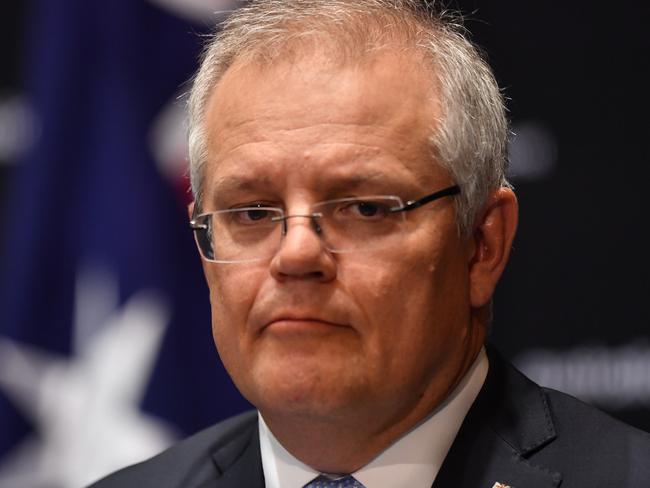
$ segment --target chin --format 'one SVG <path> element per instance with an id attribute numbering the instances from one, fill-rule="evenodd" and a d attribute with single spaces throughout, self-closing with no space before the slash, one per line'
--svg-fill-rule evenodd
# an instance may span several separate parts
<path id="1" fill-rule="evenodd" d="M 316 361 L 304 361 L 287 358 L 287 361 L 275 361 L 274 365 L 260 365 L 252 371 L 253 375 L 250 382 L 251 389 L 242 388 L 243 395 L 260 410 L 302 416 L 329 416 L 345 410 L 359 398 L 363 383 L 362 379 L 351 374 L 350 368 L 340 368 L 325 367 Z"/>

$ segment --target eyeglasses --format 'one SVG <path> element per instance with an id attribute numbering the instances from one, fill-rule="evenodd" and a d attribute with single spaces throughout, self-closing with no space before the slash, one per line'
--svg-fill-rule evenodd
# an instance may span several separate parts
<path id="1" fill-rule="evenodd" d="M 282 237 L 288 233 L 288 219 L 309 218 L 313 231 L 320 237 L 325 248 L 332 253 L 343 253 L 365 251 L 386 246 L 400 234 L 404 227 L 405 217 L 404 212 L 410 211 L 441 198 L 461 193 L 459 186 L 451 186 L 416 200 L 403 203 L 400 197 L 385 195 L 335 199 L 314 204 L 308 214 L 286 215 L 283 209 L 260 204 L 205 213 L 194 216 L 190 222 L 200 254 L 208 261 L 218 263 L 243 263 L 268 259 L 275 255 L 281 246 Z"/>

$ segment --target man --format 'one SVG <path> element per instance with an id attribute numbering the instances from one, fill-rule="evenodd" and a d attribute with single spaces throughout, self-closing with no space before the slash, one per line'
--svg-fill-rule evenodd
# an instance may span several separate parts
<path id="1" fill-rule="evenodd" d="M 403 0 L 270 0 L 253 2 L 233 15 L 209 45 L 192 90 L 190 104 L 190 160 L 195 202 L 189 212 L 210 290 L 213 334 L 221 359 L 239 390 L 259 411 L 232 418 L 190 438 L 157 457 L 99 482 L 97 487 L 301 487 L 305 486 L 426 487 L 461 487 L 648 486 L 650 482 L 650 438 L 567 396 L 537 387 L 484 346 L 491 317 L 491 296 L 507 261 L 517 223 L 517 201 L 505 178 L 507 127 L 502 98 L 489 68 L 453 23 L 419 2 Z"/>

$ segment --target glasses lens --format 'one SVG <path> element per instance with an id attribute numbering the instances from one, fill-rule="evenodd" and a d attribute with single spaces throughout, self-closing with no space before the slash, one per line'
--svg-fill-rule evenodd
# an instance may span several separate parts
<path id="1" fill-rule="evenodd" d="M 270 257 L 277 249 L 281 239 L 281 223 L 282 211 L 274 208 L 256 207 L 248 207 L 205 214 L 196 219 L 197 223 L 206 224 L 195 231 L 198 247 L 205 258 L 211 261 L 227 263 L 253 261 Z"/>
<path id="2" fill-rule="evenodd" d="M 340 252 L 348 252 L 371 249 L 378 246 L 384 246 L 399 233 L 403 225 L 404 219 L 403 213 L 393 211 L 403 205 L 399 197 L 380 197 L 349 198 L 334 200 L 317 204 L 314 208 L 314 213 L 319 215 L 318 222 L 321 228 L 321 235 L 327 246 L 331 251 Z"/>

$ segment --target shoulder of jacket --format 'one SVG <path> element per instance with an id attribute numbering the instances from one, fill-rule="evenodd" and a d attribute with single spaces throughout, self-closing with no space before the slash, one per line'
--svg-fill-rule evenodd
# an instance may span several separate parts
<path id="1" fill-rule="evenodd" d="M 248 411 L 225 420 L 198 432 L 187 438 L 173 445 L 159 454 L 149 459 L 134 465 L 124 468 L 106 477 L 93 484 L 88 488 L 114 488 L 143 487 L 183 486 L 183 479 L 190 475 L 195 478 L 200 478 L 202 471 L 206 471 L 205 476 L 209 477 L 214 469 L 211 456 L 223 446 L 240 437 L 245 436 L 250 437 L 253 428 L 257 428 L 257 411 Z"/>

